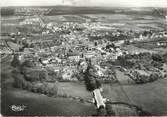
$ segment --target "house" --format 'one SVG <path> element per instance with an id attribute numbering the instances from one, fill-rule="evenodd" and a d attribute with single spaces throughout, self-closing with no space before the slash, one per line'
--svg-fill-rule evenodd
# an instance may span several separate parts
<path id="1" fill-rule="evenodd" d="M 70 60 L 72 60 L 79 61 L 80 57 L 80 53 L 78 52 L 68 52 L 67 55 L 68 55 Z"/>
<path id="2" fill-rule="evenodd" d="M 100 89 L 95 89 L 93 92 L 93 101 L 97 108 L 101 107 L 101 106 L 105 107 L 106 106 L 105 103 L 105 99 L 102 97 Z"/>
<path id="3" fill-rule="evenodd" d="M 19 54 L 18 59 L 20 62 L 21 63 L 23 63 L 25 60 L 24 55 L 20 55 Z"/>
<path id="4" fill-rule="evenodd" d="M 63 80 L 71 80 L 72 74 L 73 76 L 73 72 L 74 71 L 70 70 L 65 69 L 63 74 L 62 75 Z"/>
<path id="5" fill-rule="evenodd" d="M 90 58 L 95 56 L 97 54 L 93 51 L 87 51 L 87 54 L 86 52 L 84 56 L 87 58 Z"/>
<path id="6" fill-rule="evenodd" d="M 104 73 L 102 72 L 106 71 L 98 65 L 95 65 L 97 70 L 97 74 L 100 76 L 104 76 Z"/>
<path id="7" fill-rule="evenodd" d="M 69 59 L 72 60 L 79 61 L 80 57 L 81 56 L 69 56 Z"/>

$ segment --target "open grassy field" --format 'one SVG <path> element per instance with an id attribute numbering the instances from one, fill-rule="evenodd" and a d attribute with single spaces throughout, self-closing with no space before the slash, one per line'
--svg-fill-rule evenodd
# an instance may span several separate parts
<path id="1" fill-rule="evenodd" d="M 150 53 L 156 53 L 158 52 L 150 49 L 140 48 L 133 45 L 128 45 L 122 48 L 128 51 L 128 52 L 132 54 L 139 53 L 149 52 Z"/>
<path id="2" fill-rule="evenodd" d="M 75 101 L 68 99 L 58 98 L 54 98 L 48 97 L 44 95 L 37 94 L 22 90 L 13 88 L 13 89 L 6 91 L 3 93 L 1 98 L 2 100 L 2 111 L 1 109 L 2 115 L 6 115 L 10 116 L 10 115 L 14 116 L 25 115 L 34 116 L 32 115 L 45 116 L 45 115 L 50 116 L 56 115 L 63 116 L 75 115 L 81 116 L 85 115 L 90 116 L 96 112 L 96 111 L 93 105 L 89 104 L 86 104 Z M 15 112 L 11 110 L 10 106 L 12 106 L 13 105 L 17 105 L 15 106 L 22 105 L 26 106 L 25 110 L 21 112 Z"/>
<path id="3" fill-rule="evenodd" d="M 167 113 L 167 89 L 166 87 L 167 79 L 162 79 L 154 82 L 141 85 L 122 85 L 123 89 L 117 84 L 113 85 L 104 85 L 104 95 L 114 101 L 119 101 L 131 103 L 135 104 L 141 107 L 152 114 L 153 115 L 166 115 Z M 124 90 L 126 93 L 125 95 L 123 91 Z M 129 96 L 127 97 L 126 94 Z M 129 100 L 128 98 L 129 97 Z"/>
<path id="4" fill-rule="evenodd" d="M 58 85 L 58 94 L 62 95 L 60 94 L 66 94 L 67 96 L 80 97 L 86 100 L 87 99 L 91 99 L 92 97 L 92 96 L 91 92 L 89 92 L 86 90 L 84 82 L 75 82 L 77 83 L 73 82 L 59 82 Z"/>
<path id="5" fill-rule="evenodd" d="M 162 38 L 152 39 L 148 39 L 143 41 L 134 42 L 133 44 L 129 45 L 128 45 L 124 47 L 122 47 L 130 52 L 145 52 L 156 53 L 163 54 L 167 53 L 167 47 L 166 45 L 162 46 L 158 46 L 157 43 L 161 42 L 165 42 L 163 43 L 167 42 L 166 37 Z"/>

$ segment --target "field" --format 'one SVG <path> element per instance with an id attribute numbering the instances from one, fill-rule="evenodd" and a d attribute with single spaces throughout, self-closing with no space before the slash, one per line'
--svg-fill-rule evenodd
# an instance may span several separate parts
<path id="1" fill-rule="evenodd" d="M 121 81 L 121 79 L 126 80 L 128 80 L 123 78 L 128 77 L 122 74 L 121 76 L 119 72 L 118 77 L 118 78 L 123 85 L 122 84 L 122 88 L 119 84 L 109 85 L 111 84 L 103 84 L 103 88 L 104 90 L 103 95 L 111 100 L 115 102 L 116 101 L 131 103 L 139 106 L 151 113 L 153 115 L 166 115 L 167 113 L 166 108 L 167 110 L 167 91 L 166 87 L 167 79 L 161 79 L 152 83 L 150 83 L 139 85 L 132 84 L 130 85 L 125 84 L 125 81 Z M 84 86 L 83 84 L 73 83 L 63 83 L 63 89 L 65 94 L 65 92 L 69 95 L 74 95 L 80 97 L 80 96 L 85 98 L 83 99 L 89 99 L 91 98 L 90 93 L 88 93 L 85 89 L 84 91 Z M 73 89 L 77 89 L 78 90 L 74 92 Z M 125 91 L 126 93 L 126 94 L 124 93 Z"/>
<path id="2" fill-rule="evenodd" d="M 37 94 L 21 90 L 17 89 L 13 89 L 11 90 L 5 91 L 2 95 L 1 100 L 2 98 L 2 115 L 4 114 L 10 116 L 16 116 L 23 115 L 24 112 L 24 115 L 35 116 L 33 115 L 43 116 L 45 115 L 50 116 L 57 115 L 61 116 L 70 115 L 92 115 L 92 113 L 95 113 L 95 110 L 93 106 L 94 105 L 86 104 L 74 101 L 69 99 L 57 98 L 51 98 L 44 95 Z M 22 112 L 13 112 L 10 107 L 13 105 L 22 105 L 26 106 L 25 110 Z"/>
<path id="3" fill-rule="evenodd" d="M 64 98 L 54 98 L 48 97 L 44 95 L 32 93 L 27 91 L 15 88 L 13 88 L 12 83 L 13 82 L 12 77 L 8 77 L 11 75 L 5 76 L 5 74 L 2 78 L 6 78 L 6 79 L 2 81 L 2 113 L 9 113 L 6 115 L 20 115 L 23 113 L 16 113 L 11 111 L 9 106 L 13 105 L 13 104 L 17 105 L 21 104 L 27 106 L 26 110 L 25 110 L 24 114 L 31 115 L 84 115 L 86 111 L 86 115 L 91 115 L 95 113 L 95 109 L 92 105 L 85 103 L 83 103 L 68 99 Z M 123 91 L 119 84 L 115 84 L 113 85 L 107 84 L 103 84 L 104 91 L 103 94 L 106 97 L 115 102 L 116 101 L 131 103 L 137 105 L 141 107 L 145 110 L 152 113 L 152 115 L 166 115 L 167 113 L 166 108 L 167 110 L 167 94 L 166 85 L 167 81 L 166 79 L 162 79 L 151 83 L 140 85 L 131 84 L 133 85 L 127 85 L 122 82 L 123 84 Z M 63 83 L 58 83 L 59 90 L 59 94 L 66 94 L 67 96 L 80 97 L 86 99 L 91 99 L 91 93 L 87 91 L 86 90 L 84 84 L 85 83 L 75 83 L 65 82 Z M 124 77 L 123 73 L 122 75 L 118 75 L 118 79 L 120 80 Z M 7 73 L 3 72 L 6 74 L 10 74 L 7 71 Z M 125 90 L 126 94 L 124 92 Z"/>
<path id="4" fill-rule="evenodd" d="M 125 14 L 90 14 L 92 15 L 88 14 L 79 15 L 73 14 L 73 15 L 49 16 L 44 16 L 44 20 L 47 22 L 52 22 L 54 23 L 55 21 L 59 22 L 63 21 L 68 22 L 66 21 L 75 22 L 84 22 L 87 20 L 96 20 L 96 21 L 101 23 L 104 25 L 111 26 L 114 30 L 119 29 L 126 31 L 131 30 L 138 31 L 151 30 L 149 29 L 154 30 L 160 31 L 163 30 L 167 30 L 167 24 L 166 19 L 161 18 L 154 16 L 143 15 Z M 45 20 L 46 19 L 48 20 Z M 53 20 L 54 19 L 56 20 Z"/>
<path id="5" fill-rule="evenodd" d="M 147 30 L 155 30 L 159 31 L 163 30 L 167 30 L 167 22 L 165 18 L 165 16 L 167 13 L 167 9 L 165 8 L 119 8 L 115 8 L 91 7 L 66 7 L 58 6 L 56 7 L 48 7 L 48 12 L 44 12 L 44 15 L 40 18 L 46 23 L 53 22 L 51 23 L 60 22 L 68 22 L 66 21 L 75 22 L 80 22 L 82 23 L 86 21 L 86 20 L 90 20 L 100 22 L 109 25 L 113 27 L 113 29 L 130 30 L 140 31 Z M 33 17 L 35 16 L 30 16 L 20 17 L 13 15 L 15 16 L 5 16 L 5 17 L 1 19 L 2 27 L 8 25 L 16 25 L 19 23 L 18 22 L 22 21 L 27 18 Z M 158 12 L 158 10 L 162 12 L 164 16 L 161 16 Z M 24 11 L 23 14 L 24 16 Z"/>

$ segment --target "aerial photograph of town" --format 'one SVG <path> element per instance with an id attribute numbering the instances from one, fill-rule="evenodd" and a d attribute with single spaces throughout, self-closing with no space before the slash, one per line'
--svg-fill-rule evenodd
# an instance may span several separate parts
<path id="1" fill-rule="evenodd" d="M 43 4 L 40 4 L 40 0 L 35 0 L 34 4 L 23 5 L 24 2 L 34 0 L 12 0 L 17 2 L 6 1 L 5 5 L 1 5 L 0 16 L 0 55 L 1 94 L 1 115 L 8 116 L 154 116 L 163 116 L 167 115 L 167 1 L 165 0 L 82 0 L 48 0 L 41 0 Z"/>

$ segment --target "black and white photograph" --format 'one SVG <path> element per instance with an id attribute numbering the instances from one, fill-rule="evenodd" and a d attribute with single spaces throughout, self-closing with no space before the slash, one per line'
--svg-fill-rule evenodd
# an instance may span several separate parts
<path id="1" fill-rule="evenodd" d="M 0 116 L 167 116 L 167 0 L 0 0 L 0 73 L 1 85 L 0 83 L 1 107 Z"/>

